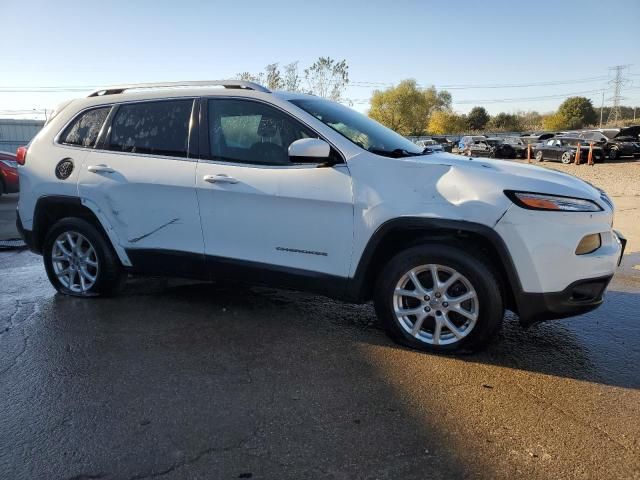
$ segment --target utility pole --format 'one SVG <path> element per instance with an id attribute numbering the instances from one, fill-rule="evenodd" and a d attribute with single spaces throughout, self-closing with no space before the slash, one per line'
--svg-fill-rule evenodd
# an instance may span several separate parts
<path id="1" fill-rule="evenodd" d="M 628 69 L 629 65 L 618 65 L 609 69 L 615 71 L 615 77 L 609 82 L 613 87 L 614 92 L 612 97 L 608 98 L 612 101 L 612 106 L 608 116 L 607 123 L 614 123 L 618 121 L 621 115 L 620 108 L 620 102 L 623 98 L 621 94 L 622 87 L 627 83 L 627 79 L 623 75 L 624 70 Z"/>
<path id="2" fill-rule="evenodd" d="M 602 98 L 600 115 L 600 119 L 599 128 L 602 128 L 603 120 L 603 110 L 604 106 L 605 90 L 603 90 L 602 93 Z"/>

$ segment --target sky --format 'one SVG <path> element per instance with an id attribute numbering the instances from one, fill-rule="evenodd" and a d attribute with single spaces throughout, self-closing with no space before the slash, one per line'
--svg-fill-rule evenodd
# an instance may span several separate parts
<path id="1" fill-rule="evenodd" d="M 452 93 L 454 110 L 466 114 L 474 105 L 482 105 L 491 113 L 536 110 L 542 112 L 552 111 L 567 97 L 577 93 L 591 98 L 597 108 L 611 93 L 612 65 L 626 65 L 622 104 L 640 106 L 640 0 L 515 2 L 511 1 L 388 1 L 330 0 L 304 2 L 299 0 L 182 1 L 69 1 L 0 0 L 3 46 L 0 61 L 0 117 L 33 118 L 33 112 L 52 108 L 66 99 L 85 95 L 95 86 L 126 83 L 234 78 L 240 71 L 259 72 L 268 64 L 298 62 L 302 70 L 323 55 L 348 62 L 351 84 L 344 93 L 356 109 L 366 112 L 372 91 L 412 77 L 421 85 L 443 87 Z M 77 87 L 79 91 L 33 92 L 44 88 Z"/>

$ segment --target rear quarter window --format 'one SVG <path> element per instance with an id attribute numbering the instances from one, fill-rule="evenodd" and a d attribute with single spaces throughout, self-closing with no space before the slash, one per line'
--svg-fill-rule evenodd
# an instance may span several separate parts
<path id="1" fill-rule="evenodd" d="M 90 148 L 94 147 L 101 129 L 109 113 L 111 106 L 106 106 L 93 109 L 84 112 L 74 119 L 70 125 L 69 124 L 60 137 L 60 143 L 77 146 Z"/>

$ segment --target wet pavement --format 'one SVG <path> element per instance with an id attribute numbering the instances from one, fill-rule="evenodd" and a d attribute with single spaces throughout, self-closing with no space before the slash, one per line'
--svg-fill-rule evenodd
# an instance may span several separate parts
<path id="1" fill-rule="evenodd" d="M 131 279 L 122 297 L 84 300 L 57 295 L 47 281 L 40 257 L 26 251 L 0 252 L 0 479 L 79 479 L 391 478 L 640 478 L 640 278 L 632 275 L 615 278 L 603 308 L 582 317 L 538 325 L 524 332 L 509 315 L 497 340 L 484 353 L 459 358 L 429 355 L 396 346 L 381 332 L 370 305 L 352 306 L 311 295 L 237 285 L 202 284 L 173 280 Z"/>

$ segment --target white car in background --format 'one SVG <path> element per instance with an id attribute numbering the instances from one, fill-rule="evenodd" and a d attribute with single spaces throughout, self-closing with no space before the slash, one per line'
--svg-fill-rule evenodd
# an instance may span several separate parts
<path id="1" fill-rule="evenodd" d="M 443 146 L 434 140 L 432 139 L 424 139 L 416 141 L 416 145 L 424 149 L 427 148 L 432 152 L 444 152 L 444 150 Z"/>
<path id="2" fill-rule="evenodd" d="M 435 153 L 423 156 L 423 149 L 376 122 L 338 103 L 299 93 L 272 92 L 257 84 L 237 81 L 132 85 L 106 88 L 66 104 L 18 155 L 21 188 L 17 225 L 30 249 L 42 255 L 51 284 L 62 294 L 87 297 L 115 294 L 130 274 L 179 276 L 207 280 L 237 279 L 244 283 L 305 290 L 352 302 L 373 301 L 381 323 L 393 339 L 411 347 L 438 352 L 466 351 L 480 348 L 496 333 L 507 308 L 518 313 L 522 324 L 581 314 L 599 306 L 624 249 L 624 239 L 611 229 L 615 207 L 604 192 L 572 176 L 535 166 Z"/>

